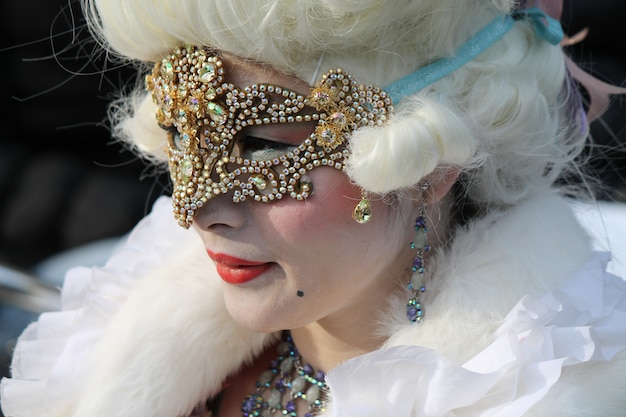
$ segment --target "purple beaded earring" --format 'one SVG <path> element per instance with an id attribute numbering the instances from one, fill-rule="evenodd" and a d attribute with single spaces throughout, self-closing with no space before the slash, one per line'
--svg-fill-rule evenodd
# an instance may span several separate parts
<path id="1" fill-rule="evenodd" d="M 415 221 L 414 228 L 416 235 L 414 240 L 410 244 L 411 249 L 416 251 L 411 268 L 412 272 L 408 287 L 412 292 L 412 297 L 408 300 L 407 307 L 407 318 L 413 323 L 421 321 L 424 315 L 421 298 L 426 289 L 424 275 L 425 270 L 424 263 L 424 255 L 430 248 L 427 242 L 426 211 L 426 203 L 424 198 L 424 194 L 430 185 L 426 182 L 421 185 L 422 191 L 422 206 L 418 216 Z"/>

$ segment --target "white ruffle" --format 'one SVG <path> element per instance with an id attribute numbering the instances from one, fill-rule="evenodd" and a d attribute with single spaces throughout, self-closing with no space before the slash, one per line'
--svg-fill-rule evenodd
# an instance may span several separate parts
<path id="1" fill-rule="evenodd" d="M 626 203 L 620 203 L 603 201 L 599 201 L 592 203 L 573 201 L 571 205 L 575 213 L 581 224 L 592 238 L 592 243 L 595 250 L 610 252 L 612 255 L 612 260 L 608 263 L 607 271 L 621 277 L 626 277 Z"/>
<path id="2" fill-rule="evenodd" d="M 512 310 L 494 336 L 494 342 L 488 347 L 462 366 L 453 363 L 433 350 L 415 346 L 400 346 L 373 352 L 348 361 L 334 369 L 326 376 L 333 396 L 332 416 L 337 417 L 359 416 L 428 417 L 520 417 L 544 397 L 559 379 L 563 368 L 589 361 L 609 361 L 619 352 L 626 348 L 626 282 L 604 271 L 610 256 L 599 252 L 586 267 L 569 278 L 561 288 L 541 296 L 525 296 Z"/>
<path id="3" fill-rule="evenodd" d="M 197 239 L 196 233 L 179 228 L 172 215 L 171 200 L 163 196 L 155 204 L 151 213 L 137 225 L 127 240 L 102 268 L 73 267 L 66 275 L 61 296 L 61 311 L 42 314 L 39 319 L 25 330 L 18 340 L 12 363 L 12 378 L 3 379 L 0 386 L 2 412 L 8 417 L 52 417 L 67 414 L 73 407 L 85 382 L 86 362 L 96 342 L 100 339 L 105 327 L 127 297 L 131 290 L 148 271 L 191 239 Z"/>

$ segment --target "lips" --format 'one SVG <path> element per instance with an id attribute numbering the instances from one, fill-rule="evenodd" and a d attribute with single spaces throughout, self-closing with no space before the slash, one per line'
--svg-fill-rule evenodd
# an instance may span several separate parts
<path id="1" fill-rule="evenodd" d="M 225 254 L 217 253 L 207 250 L 209 257 L 215 262 L 218 274 L 226 282 L 232 284 L 242 284 L 250 281 L 256 278 L 270 269 L 276 264 L 272 262 L 260 262 L 250 261 L 230 256 Z"/>

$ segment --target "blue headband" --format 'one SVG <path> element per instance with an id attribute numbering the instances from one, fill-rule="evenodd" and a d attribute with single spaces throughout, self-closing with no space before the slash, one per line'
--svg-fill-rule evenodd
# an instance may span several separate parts
<path id="1" fill-rule="evenodd" d="M 548 16 L 537 7 L 528 9 L 516 10 L 512 14 L 502 15 L 497 17 L 459 48 L 455 56 L 448 58 L 442 58 L 392 83 L 384 89 L 392 100 L 396 104 L 406 97 L 419 91 L 453 72 L 482 53 L 503 37 L 513 26 L 517 20 L 526 20 L 532 22 L 537 36 L 553 45 L 559 44 L 563 38 L 564 34 L 559 21 Z"/>

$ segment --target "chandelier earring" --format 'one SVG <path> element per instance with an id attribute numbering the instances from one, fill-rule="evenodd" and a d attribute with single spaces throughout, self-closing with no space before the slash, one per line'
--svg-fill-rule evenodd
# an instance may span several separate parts
<path id="1" fill-rule="evenodd" d="M 430 248 L 427 239 L 426 210 L 426 203 L 424 195 L 429 186 L 428 181 L 421 184 L 422 193 L 421 208 L 414 224 L 414 229 L 416 233 L 414 240 L 410 244 L 411 249 L 415 251 L 415 255 L 411 267 L 412 272 L 408 287 L 412 294 L 407 303 L 407 318 L 413 323 L 421 321 L 424 316 L 424 312 L 422 304 L 422 296 L 426 290 L 424 274 L 425 272 L 424 255 Z"/>

